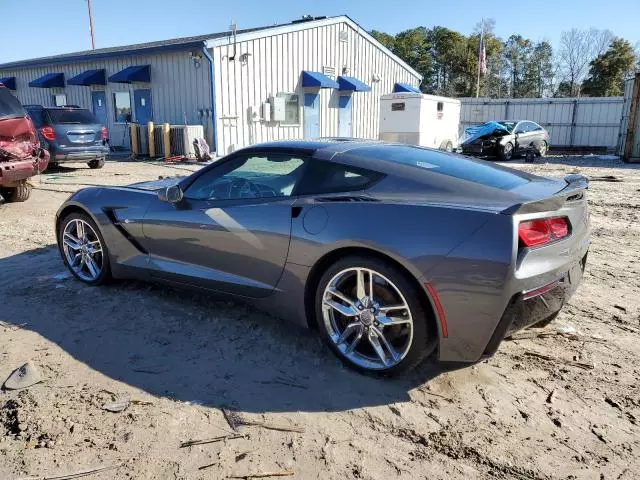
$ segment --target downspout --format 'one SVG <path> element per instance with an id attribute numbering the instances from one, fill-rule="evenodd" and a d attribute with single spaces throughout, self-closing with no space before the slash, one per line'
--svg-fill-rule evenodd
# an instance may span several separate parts
<path id="1" fill-rule="evenodd" d="M 215 95 L 215 80 L 214 63 L 213 59 L 208 51 L 207 47 L 205 42 L 203 42 L 202 50 L 204 57 L 208 60 L 210 68 L 210 86 L 211 108 L 212 135 L 213 145 L 213 149 L 218 155 L 217 142 L 217 121 Z"/>

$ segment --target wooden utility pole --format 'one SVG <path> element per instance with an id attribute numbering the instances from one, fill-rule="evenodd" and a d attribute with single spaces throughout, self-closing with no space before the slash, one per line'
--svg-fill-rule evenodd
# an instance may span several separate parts
<path id="1" fill-rule="evenodd" d="M 88 9 L 89 21 L 91 39 L 92 49 L 96 50 L 95 49 L 95 42 L 94 31 L 92 13 L 91 4 L 91 0 L 87 0 Z"/>

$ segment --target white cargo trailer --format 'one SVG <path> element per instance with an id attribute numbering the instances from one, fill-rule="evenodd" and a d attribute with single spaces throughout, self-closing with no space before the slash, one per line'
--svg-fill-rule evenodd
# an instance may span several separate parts
<path id="1" fill-rule="evenodd" d="M 457 147 L 461 104 L 459 100 L 451 98 L 417 93 L 393 93 L 381 96 L 380 109 L 380 129 L 379 138 L 385 141 L 396 142 L 446 150 L 451 151 Z"/>

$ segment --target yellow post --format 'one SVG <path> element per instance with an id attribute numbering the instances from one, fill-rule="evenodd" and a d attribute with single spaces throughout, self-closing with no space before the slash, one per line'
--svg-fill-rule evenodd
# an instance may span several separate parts
<path id="1" fill-rule="evenodd" d="M 154 127 L 154 123 L 150 120 L 147 125 L 148 131 L 148 143 L 149 157 L 154 159 L 155 155 L 155 148 Z"/>
<path id="2" fill-rule="evenodd" d="M 171 156 L 170 147 L 170 127 L 169 123 L 164 123 L 163 126 L 163 139 L 164 155 L 165 159 L 167 159 Z"/>
<path id="3" fill-rule="evenodd" d="M 132 153 L 135 157 L 138 153 L 138 135 L 137 124 L 133 123 L 130 123 L 130 129 L 131 149 Z"/>

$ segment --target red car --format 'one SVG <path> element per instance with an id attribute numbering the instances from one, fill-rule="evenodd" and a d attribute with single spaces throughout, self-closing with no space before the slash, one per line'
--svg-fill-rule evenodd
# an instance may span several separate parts
<path id="1" fill-rule="evenodd" d="M 29 178 L 45 170 L 49 160 L 49 153 L 41 148 L 37 133 L 32 122 L 27 113 L 18 100 L 0 82 L 0 194 L 7 202 L 20 202 L 25 201 L 29 198 L 31 191 L 31 186 L 28 182 Z"/>

